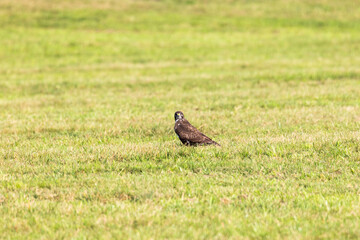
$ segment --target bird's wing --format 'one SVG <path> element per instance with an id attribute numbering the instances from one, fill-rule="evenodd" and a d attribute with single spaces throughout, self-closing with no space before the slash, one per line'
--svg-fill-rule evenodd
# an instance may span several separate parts
<path id="1" fill-rule="evenodd" d="M 179 136 L 182 139 L 195 143 L 213 143 L 213 141 L 208 137 L 202 133 L 188 122 L 185 118 L 177 127 L 175 130 L 175 131 Z"/>

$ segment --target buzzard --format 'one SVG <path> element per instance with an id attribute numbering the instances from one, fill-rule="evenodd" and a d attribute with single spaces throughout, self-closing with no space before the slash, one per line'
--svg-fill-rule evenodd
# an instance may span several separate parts
<path id="1" fill-rule="evenodd" d="M 208 137 L 202 133 L 188 122 L 184 117 L 184 115 L 181 111 L 177 111 L 174 116 L 175 118 L 175 124 L 174 128 L 175 132 L 183 144 L 188 146 L 197 145 L 215 145 L 220 146 L 220 144 L 219 144 Z"/>

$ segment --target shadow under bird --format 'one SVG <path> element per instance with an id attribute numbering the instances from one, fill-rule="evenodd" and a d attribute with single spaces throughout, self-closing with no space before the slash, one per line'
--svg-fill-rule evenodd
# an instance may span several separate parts
<path id="1" fill-rule="evenodd" d="M 175 124 L 174 128 L 175 132 L 183 144 L 188 146 L 205 145 L 215 145 L 220 146 L 220 144 L 219 144 L 208 137 L 202 133 L 196 128 L 189 123 L 185 118 L 183 113 L 181 111 L 177 111 L 174 116 L 175 118 Z"/>

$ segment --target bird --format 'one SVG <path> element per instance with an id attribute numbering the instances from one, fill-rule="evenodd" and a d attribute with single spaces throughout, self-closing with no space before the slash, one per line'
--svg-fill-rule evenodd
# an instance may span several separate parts
<path id="1" fill-rule="evenodd" d="M 175 120 L 175 124 L 174 128 L 175 132 L 182 143 L 187 146 L 208 145 L 213 145 L 220 146 L 220 144 L 219 144 L 208 137 L 202 133 L 197 129 L 189 123 L 189 121 L 185 119 L 184 114 L 180 111 L 176 111 L 174 115 Z"/>

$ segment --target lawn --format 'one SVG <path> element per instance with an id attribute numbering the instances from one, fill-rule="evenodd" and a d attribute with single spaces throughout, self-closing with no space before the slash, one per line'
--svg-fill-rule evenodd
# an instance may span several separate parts
<path id="1" fill-rule="evenodd" d="M 0 0 L 0 239 L 291 239 L 360 239 L 360 2 L 356 0 L 336 0 L 208 1 L 52 0 Z M 221 147 L 188 147 L 181 145 L 173 130 L 174 122 L 173 113 L 180 109 L 192 124 L 219 143 Z"/>

